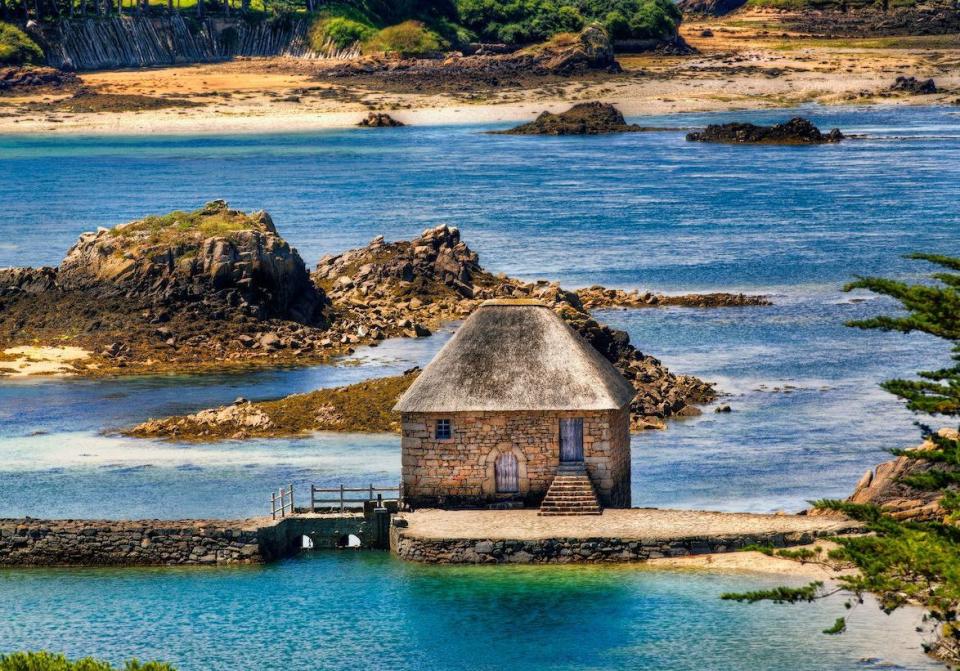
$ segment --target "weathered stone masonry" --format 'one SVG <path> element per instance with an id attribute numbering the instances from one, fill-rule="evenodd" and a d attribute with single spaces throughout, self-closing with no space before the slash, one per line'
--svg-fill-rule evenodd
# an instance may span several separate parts
<path id="1" fill-rule="evenodd" d="M 702 554 L 732 552 L 752 544 L 784 547 L 809 544 L 822 536 L 835 536 L 837 531 L 776 533 L 735 536 L 669 539 L 565 538 L 525 540 L 431 539 L 404 535 L 401 528 L 392 530 L 391 547 L 400 558 L 411 561 L 447 564 L 508 563 L 613 563 L 634 562 L 666 557 L 678 557 Z"/>
<path id="2" fill-rule="evenodd" d="M 224 522 L 208 522 L 199 520 L 177 521 L 131 521 L 0 519 L 0 565 L 38 566 L 87 565 L 146 565 L 255 563 L 262 561 L 256 528 L 244 528 L 240 525 L 226 526 Z"/>
<path id="3" fill-rule="evenodd" d="M 140 521 L 0 519 L 0 566 L 99 566 L 200 565 L 247 564 L 267 562 L 288 556 L 300 550 L 303 536 L 309 536 L 315 548 L 335 548 L 348 533 L 358 536 L 365 547 L 375 543 L 376 528 L 360 512 L 334 515 L 289 517 L 275 522 L 268 519 L 234 521 L 226 520 L 184 520 L 180 521 L 144 520 Z"/>
<path id="4" fill-rule="evenodd" d="M 559 419 L 564 418 L 583 418 L 583 445 L 585 465 L 603 505 L 609 507 L 630 507 L 630 449 L 629 416 L 626 410 L 578 411 L 459 412 L 455 413 L 412 413 L 403 415 L 402 436 L 402 468 L 406 499 L 410 504 L 479 505 L 497 499 L 493 465 L 500 454 L 510 450 L 518 459 L 520 493 L 528 504 L 537 505 L 546 493 L 559 465 Z M 439 441 L 433 434 L 437 419 L 450 419 L 452 423 L 452 439 Z"/>

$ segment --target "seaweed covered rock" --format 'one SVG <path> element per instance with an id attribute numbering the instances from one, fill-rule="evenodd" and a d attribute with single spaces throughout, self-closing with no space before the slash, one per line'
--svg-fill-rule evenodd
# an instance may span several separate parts
<path id="1" fill-rule="evenodd" d="M 935 94 L 939 91 L 933 79 L 920 80 L 912 76 L 898 76 L 890 88 L 893 91 L 903 92 L 918 95 Z"/>
<path id="2" fill-rule="evenodd" d="M 508 130 L 495 132 L 499 134 L 516 135 L 591 135 L 624 132 L 636 132 L 648 129 L 634 124 L 627 124 L 621 112 L 609 103 L 588 102 L 576 104 L 567 111 L 557 114 L 544 111 L 533 121 Z"/>
<path id="3" fill-rule="evenodd" d="M 370 112 L 366 118 L 360 121 L 357 125 L 360 127 L 374 128 L 389 127 L 403 127 L 405 124 L 395 119 L 386 113 Z"/>
<path id="4" fill-rule="evenodd" d="M 0 67 L 0 93 L 31 89 L 35 90 L 39 88 L 53 88 L 58 89 L 67 87 L 78 86 L 80 81 L 76 74 L 65 72 L 51 67 L 26 65 L 20 66 Z"/>
<path id="5" fill-rule="evenodd" d="M 843 139 L 843 135 L 839 129 L 833 129 L 825 134 L 806 118 L 796 117 L 787 122 L 770 126 L 760 126 L 749 123 L 735 123 L 708 125 L 705 130 L 688 133 L 686 137 L 687 141 L 740 144 L 762 144 L 795 145 L 835 143 Z"/>

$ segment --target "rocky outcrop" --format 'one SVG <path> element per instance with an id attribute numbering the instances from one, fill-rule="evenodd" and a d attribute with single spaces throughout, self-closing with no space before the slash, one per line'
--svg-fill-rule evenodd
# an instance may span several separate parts
<path id="1" fill-rule="evenodd" d="M 590 24 L 572 39 L 555 38 L 533 51 L 540 60 L 543 67 L 552 72 L 566 73 L 584 69 L 605 69 L 620 72 L 620 67 L 615 58 L 613 45 L 606 30 L 600 24 Z"/>
<path id="2" fill-rule="evenodd" d="M 0 348 L 36 343 L 70 344 L 95 353 L 84 372 L 91 374 L 192 369 L 241 363 L 276 363 L 325 358 L 337 348 L 322 345 L 327 338 L 329 300 L 314 285 L 299 254 L 280 237 L 266 213 L 243 214 L 217 200 L 194 212 L 176 212 L 82 235 L 57 269 L 7 269 L 0 272 Z"/>
<path id="3" fill-rule="evenodd" d="M 496 134 L 519 135 L 591 135 L 624 132 L 634 132 L 645 131 L 651 129 L 634 124 L 627 124 L 621 112 L 611 104 L 598 102 L 577 103 L 567 111 L 557 114 L 544 111 L 533 121 L 507 130 L 491 132 Z"/>
<path id="4" fill-rule="evenodd" d="M 238 307 L 259 318 L 278 317 L 312 325 L 323 323 L 324 296 L 314 286 L 299 254 L 279 236 L 269 215 L 262 211 L 249 215 L 230 209 L 224 201 L 213 201 L 194 213 L 176 212 L 82 235 L 58 267 L 57 284 L 64 290 L 81 290 L 132 295 L 163 304 L 187 303 L 200 300 L 220 299 L 226 305 Z"/>
<path id="5" fill-rule="evenodd" d="M 631 344 L 628 334 L 601 324 L 591 317 L 576 294 L 548 281 L 529 283 L 484 271 L 480 265 L 478 255 L 463 243 L 456 228 L 439 226 L 410 241 L 387 243 L 379 236 L 368 247 L 325 258 L 319 263 L 314 276 L 316 282 L 332 300 L 335 323 L 346 331 L 345 337 L 359 339 L 361 334 L 417 336 L 443 322 L 463 318 L 485 299 L 501 297 L 536 298 L 550 306 L 622 372 L 638 391 L 632 406 L 634 429 L 663 426 L 664 417 L 699 413 L 695 404 L 708 402 L 716 396 L 712 386 L 694 377 L 673 375 L 657 358 L 644 354 Z"/>
<path id="6" fill-rule="evenodd" d="M 386 127 L 403 127 L 405 124 L 395 119 L 388 114 L 384 113 L 370 112 L 366 118 L 360 121 L 357 125 L 361 127 L 375 128 Z"/>
<path id="7" fill-rule="evenodd" d="M 853 503 L 878 505 L 896 519 L 907 520 L 938 520 L 943 518 L 945 512 L 939 504 L 943 494 L 936 490 L 924 490 L 913 487 L 903 481 L 904 477 L 921 475 L 934 469 L 945 470 L 955 470 L 949 465 L 910 456 L 899 456 L 895 459 L 885 462 L 864 474 L 856 485 L 853 493 L 847 500 Z M 918 452 L 932 449 L 934 444 L 928 440 L 914 450 Z M 943 436 L 956 439 L 957 431 L 945 429 L 940 432 Z"/>
<path id="8" fill-rule="evenodd" d="M 933 79 L 920 80 L 912 76 L 898 76 L 893 84 L 891 85 L 890 90 L 895 91 L 918 95 L 934 94 L 940 92 L 939 91 Z"/>
<path id="9" fill-rule="evenodd" d="M 787 122 L 770 126 L 759 126 L 749 123 L 732 123 L 707 126 L 705 130 L 688 133 L 686 137 L 687 141 L 740 144 L 761 144 L 794 145 L 836 143 L 843 139 L 843 134 L 836 128 L 824 134 L 808 120 L 801 117 L 796 117 Z"/>
<path id="10" fill-rule="evenodd" d="M 42 268 L 0 268 L 0 298 L 5 295 L 12 296 L 22 294 L 39 294 L 57 289 L 57 269 L 44 267 Z"/>

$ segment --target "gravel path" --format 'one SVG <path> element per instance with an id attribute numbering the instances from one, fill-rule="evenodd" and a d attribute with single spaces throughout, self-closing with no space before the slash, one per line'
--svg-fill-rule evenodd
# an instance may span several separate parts
<path id="1" fill-rule="evenodd" d="M 597 516 L 539 517 L 536 510 L 473 510 L 463 511 L 423 510 L 402 515 L 409 525 L 403 535 L 428 539 L 534 540 L 556 538 L 611 538 L 635 540 L 650 539 L 664 540 L 694 538 L 759 535 L 781 533 L 805 532 L 822 534 L 851 532 L 860 528 L 856 522 L 834 517 L 711 512 L 703 511 L 648 509 L 610 509 Z"/>

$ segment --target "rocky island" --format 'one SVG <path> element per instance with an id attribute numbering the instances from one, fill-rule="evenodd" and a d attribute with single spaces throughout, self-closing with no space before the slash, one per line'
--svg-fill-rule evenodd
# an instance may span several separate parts
<path id="1" fill-rule="evenodd" d="M 787 122 L 770 126 L 761 126 L 749 123 L 735 123 L 708 125 L 705 130 L 688 133 L 686 137 L 687 141 L 740 144 L 801 145 L 835 143 L 841 141 L 845 136 L 836 128 L 824 134 L 806 118 L 796 117 Z"/>
<path id="2" fill-rule="evenodd" d="M 622 113 L 610 104 L 598 102 L 577 103 L 568 110 L 558 114 L 543 112 L 533 121 L 507 130 L 491 131 L 491 134 L 516 135 L 591 135 L 626 132 L 638 132 L 661 129 L 644 127 L 636 124 L 627 124 Z"/>

